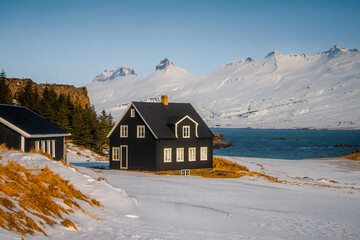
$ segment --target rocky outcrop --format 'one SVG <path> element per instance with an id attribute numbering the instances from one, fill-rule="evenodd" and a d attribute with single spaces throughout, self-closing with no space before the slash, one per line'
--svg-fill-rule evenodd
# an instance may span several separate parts
<path id="1" fill-rule="evenodd" d="M 85 105 L 90 106 L 90 101 L 88 96 L 86 87 L 76 87 L 72 85 L 54 84 L 38 84 L 29 79 L 7 78 L 7 82 L 9 86 L 11 92 L 13 96 L 14 96 L 25 87 L 24 86 L 30 82 L 30 83 L 38 92 L 41 95 L 46 86 L 53 89 L 57 95 L 63 94 L 67 96 L 70 96 L 70 100 L 75 104 L 79 104 L 84 107 L 87 106 Z"/>
<path id="2" fill-rule="evenodd" d="M 133 75 L 137 75 L 132 67 L 122 66 L 120 68 L 119 66 L 116 70 L 112 69 L 108 71 L 106 70 L 103 72 L 97 75 L 93 80 L 94 81 L 104 82 L 105 81 L 112 80 L 118 77 L 121 77 Z"/>
<path id="3" fill-rule="evenodd" d="M 157 66 L 156 64 L 156 70 L 161 70 L 165 69 L 169 66 L 174 66 L 174 64 L 168 59 L 167 58 L 163 59 Z"/>
<path id="4" fill-rule="evenodd" d="M 225 148 L 233 146 L 231 142 L 227 142 L 223 141 L 223 140 L 225 136 L 221 133 L 212 133 L 214 134 L 213 143 L 213 148 L 216 149 Z"/>

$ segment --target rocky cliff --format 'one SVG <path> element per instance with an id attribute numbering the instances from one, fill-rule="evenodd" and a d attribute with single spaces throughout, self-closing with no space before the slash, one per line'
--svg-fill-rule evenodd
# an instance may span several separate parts
<path id="1" fill-rule="evenodd" d="M 71 101 L 75 104 L 79 104 L 84 107 L 87 105 L 89 106 L 90 105 L 90 101 L 88 96 L 86 87 L 76 87 L 72 85 L 52 84 L 38 84 L 29 79 L 7 78 L 7 81 L 11 92 L 13 96 L 24 88 L 24 87 L 29 81 L 33 86 L 33 87 L 37 89 L 38 93 L 41 94 L 45 88 L 46 86 L 53 89 L 56 93 L 57 94 L 63 94 L 67 96 L 70 96 Z"/>

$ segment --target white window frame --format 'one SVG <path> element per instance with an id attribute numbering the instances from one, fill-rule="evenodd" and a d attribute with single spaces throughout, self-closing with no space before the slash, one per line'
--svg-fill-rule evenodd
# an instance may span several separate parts
<path id="1" fill-rule="evenodd" d="M 171 162 L 172 160 L 172 148 L 164 148 L 164 160 L 165 164 L 167 162 Z"/>
<path id="2" fill-rule="evenodd" d="M 41 152 L 45 153 L 46 152 L 45 149 L 45 140 L 41 140 Z"/>
<path id="3" fill-rule="evenodd" d="M 112 160 L 115 161 L 120 161 L 120 148 L 118 147 L 113 147 L 112 150 Z"/>
<path id="4" fill-rule="evenodd" d="M 189 147 L 188 150 L 188 161 L 196 161 L 196 147 Z"/>
<path id="5" fill-rule="evenodd" d="M 35 152 L 39 152 L 40 150 L 40 141 L 35 141 Z"/>
<path id="6" fill-rule="evenodd" d="M 176 148 L 176 161 L 179 162 L 184 162 L 184 148 Z"/>
<path id="7" fill-rule="evenodd" d="M 206 147 L 200 147 L 200 159 L 201 161 L 205 161 L 208 160 L 208 148 Z"/>
<path id="8" fill-rule="evenodd" d="M 137 125 L 137 138 L 145 138 L 145 125 Z"/>
<path id="9" fill-rule="evenodd" d="M 55 140 L 52 140 L 52 157 L 54 158 L 56 156 L 55 151 L 56 146 L 55 143 L 56 143 Z"/>
<path id="10" fill-rule="evenodd" d="M 131 118 L 135 117 L 135 109 L 130 109 L 130 116 Z"/>
<path id="11" fill-rule="evenodd" d="M 51 154 L 51 141 L 49 140 L 47 140 L 47 154 Z"/>
<path id="12" fill-rule="evenodd" d="M 182 127 L 183 138 L 190 138 L 190 126 L 188 125 L 186 125 Z M 185 134 L 186 131 L 187 134 Z"/>
<path id="13" fill-rule="evenodd" d="M 128 137 L 128 125 L 120 125 L 120 137 L 124 137 L 124 138 Z"/>

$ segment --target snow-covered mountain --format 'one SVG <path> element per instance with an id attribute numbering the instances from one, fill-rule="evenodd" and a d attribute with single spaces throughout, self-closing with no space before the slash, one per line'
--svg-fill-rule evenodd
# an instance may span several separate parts
<path id="1" fill-rule="evenodd" d="M 119 118 L 129 101 L 159 101 L 161 95 L 168 94 L 170 102 L 191 102 L 210 126 L 232 127 L 273 128 L 329 128 L 333 129 L 346 128 L 360 129 L 360 51 L 356 49 L 350 49 L 340 48 L 336 45 L 330 50 L 310 56 L 304 54 L 294 55 L 283 55 L 276 51 L 269 53 L 264 59 L 254 60 L 250 58 L 237 60 L 219 68 L 209 74 L 197 76 L 189 73 L 166 59 L 156 66 L 156 71 L 144 79 L 137 76 L 132 69 L 132 74 L 115 74 L 119 70 L 100 73 L 87 87 L 90 99 L 98 111 L 104 109 L 111 112 L 115 119 Z"/>

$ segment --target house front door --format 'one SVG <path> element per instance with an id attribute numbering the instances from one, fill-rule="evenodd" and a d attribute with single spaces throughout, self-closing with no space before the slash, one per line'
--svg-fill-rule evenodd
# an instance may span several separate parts
<path id="1" fill-rule="evenodd" d="M 120 169 L 128 169 L 128 146 L 126 145 L 121 145 L 120 148 Z"/>

